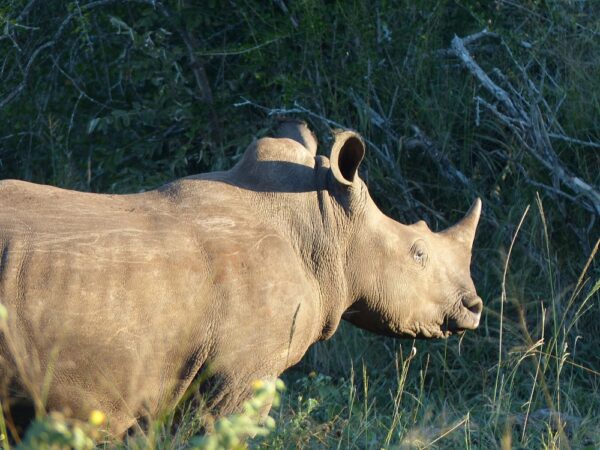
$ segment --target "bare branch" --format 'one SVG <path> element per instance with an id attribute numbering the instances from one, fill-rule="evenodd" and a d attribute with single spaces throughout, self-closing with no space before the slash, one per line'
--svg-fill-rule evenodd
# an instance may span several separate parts
<path id="1" fill-rule="evenodd" d="M 548 133 L 548 136 L 552 139 L 559 140 L 570 143 L 575 145 L 594 148 L 600 149 L 600 143 L 590 141 L 586 141 L 574 138 L 560 134 L 552 133 Z"/>
<path id="2" fill-rule="evenodd" d="M 486 27 L 481 31 L 465 37 L 461 38 L 464 45 L 466 46 L 470 46 L 485 38 L 500 39 L 500 37 L 498 34 L 488 31 Z M 435 52 L 437 55 L 444 56 L 456 56 L 456 53 L 454 49 L 450 48 L 451 49 L 442 49 Z"/>
<path id="3" fill-rule="evenodd" d="M 28 4 L 24 7 L 20 14 L 14 19 L 14 22 L 17 23 L 21 21 L 24 17 L 28 15 L 30 11 L 34 4 L 38 0 L 30 0 Z M 9 26 L 8 22 L 6 25 L 5 34 L 2 36 L 0 36 L 0 41 L 7 39 L 11 39 L 14 45 L 17 45 L 13 37 L 10 32 L 11 28 L 15 27 L 15 25 Z M 19 28 L 32 29 L 33 28 L 17 25 Z"/>
<path id="4" fill-rule="evenodd" d="M 78 82 L 63 69 L 59 64 L 56 58 L 52 57 L 53 62 L 55 67 L 69 80 L 75 89 L 79 92 L 80 96 L 85 98 L 90 101 L 104 108 L 109 109 L 109 106 L 95 99 L 89 95 L 79 86 Z"/>
<path id="5" fill-rule="evenodd" d="M 408 151 L 418 149 L 422 150 L 429 155 L 431 159 L 435 162 L 438 167 L 440 173 L 452 182 L 458 182 L 473 191 L 475 190 L 471 182 L 461 171 L 457 169 L 447 156 L 441 152 L 431 140 L 416 126 L 412 125 L 411 127 L 415 136 L 409 139 L 404 142 L 404 146 Z"/>
<path id="6" fill-rule="evenodd" d="M 293 26 L 296 30 L 298 27 L 298 22 L 296 18 L 290 13 L 286 5 L 283 0 L 274 0 L 274 1 L 284 13 L 284 14 L 288 15 Z"/>
<path id="7" fill-rule="evenodd" d="M 32 54 L 25 68 L 22 79 L 18 86 L 2 100 L 0 100 L 0 109 L 1 109 L 17 97 L 24 89 L 27 83 L 30 71 L 31 68 L 36 59 L 42 51 L 54 45 L 54 41 L 49 41 L 44 44 L 40 45 Z"/>
<path id="8" fill-rule="evenodd" d="M 473 34 L 462 38 L 463 44 L 467 46 L 472 44 L 484 38 L 489 38 L 500 39 L 500 37 L 497 33 L 491 32 L 486 28 L 481 31 Z"/>
<path id="9" fill-rule="evenodd" d="M 495 84 L 474 60 L 466 48 L 463 40 L 456 35 L 452 40 L 451 47 L 454 51 L 455 55 L 460 59 L 465 66 L 496 99 L 501 102 L 508 111 L 513 117 L 520 115 L 507 92 Z"/>
<path id="10" fill-rule="evenodd" d="M 541 94 L 542 90 L 537 88 L 529 78 L 524 67 L 520 65 L 506 44 L 502 42 L 504 48 L 517 68 L 523 82 L 530 94 L 526 97 L 527 92 L 521 92 L 497 69 L 490 70 L 507 86 L 508 91 L 499 86 L 490 77 L 476 62 L 465 47 L 465 40 L 456 36 L 452 39 L 451 50 L 464 66 L 492 96 L 497 103 L 497 106 L 479 96 L 475 98 L 478 113 L 481 104 L 507 127 L 528 152 L 546 169 L 554 179 L 556 185 L 552 187 L 535 180 L 527 179 L 530 184 L 543 188 L 550 193 L 570 200 L 596 215 L 600 215 L 600 192 L 596 188 L 572 173 L 561 162 L 551 143 L 551 139 L 558 139 L 575 144 L 600 148 L 600 144 L 582 141 L 566 136 L 561 133 L 549 133 L 549 126 L 540 109 L 540 103 L 551 116 L 549 122 L 562 131 L 561 127 L 555 120 L 555 115 Z M 559 190 L 559 182 L 570 190 L 576 195 L 568 194 Z"/>

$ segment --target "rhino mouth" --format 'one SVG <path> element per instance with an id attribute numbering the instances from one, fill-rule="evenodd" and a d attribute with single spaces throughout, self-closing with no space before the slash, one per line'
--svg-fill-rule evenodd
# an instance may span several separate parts
<path id="1" fill-rule="evenodd" d="M 476 313 L 464 306 L 464 301 L 461 301 L 460 306 L 457 307 L 455 313 L 447 315 L 441 324 L 439 322 L 428 325 L 421 323 L 417 323 L 408 329 L 397 330 L 396 335 L 400 337 L 407 337 L 419 339 L 446 339 L 454 335 L 459 336 L 463 335 L 468 330 L 475 330 L 479 324 L 481 310 L 478 305 Z"/>
<path id="2" fill-rule="evenodd" d="M 452 336 L 456 335 L 461 336 L 467 329 L 454 326 L 450 326 L 446 323 L 444 323 L 438 327 L 440 328 L 433 331 L 421 329 L 416 337 L 423 339 L 436 339 L 434 338 L 442 339 L 446 339 Z"/>
<path id="3" fill-rule="evenodd" d="M 450 330 L 446 330 L 441 326 L 440 329 L 432 332 L 428 331 L 419 333 L 415 337 L 418 339 L 427 339 L 425 340 L 434 339 L 446 339 L 452 336 L 457 333 L 456 331 Z M 463 333 L 461 331 L 458 333 Z"/>
<path id="4" fill-rule="evenodd" d="M 397 330 L 394 334 L 395 337 L 406 338 L 429 340 L 432 339 L 446 339 L 454 335 L 460 335 L 464 333 L 465 329 L 454 327 L 450 327 L 446 322 L 441 324 L 435 324 L 432 326 L 424 326 L 420 324 L 413 325 L 410 329 Z"/>
<path id="5" fill-rule="evenodd" d="M 407 333 L 412 337 L 418 339 L 446 339 L 452 336 L 460 336 L 464 334 L 466 330 L 471 328 L 463 328 L 458 326 L 454 323 L 445 322 L 433 329 L 420 327 L 417 332 L 413 333 Z"/>
<path id="6" fill-rule="evenodd" d="M 440 330 L 443 338 L 447 338 L 453 335 L 460 335 L 464 334 L 467 328 L 463 328 L 458 326 L 455 320 L 448 320 L 440 326 Z"/>

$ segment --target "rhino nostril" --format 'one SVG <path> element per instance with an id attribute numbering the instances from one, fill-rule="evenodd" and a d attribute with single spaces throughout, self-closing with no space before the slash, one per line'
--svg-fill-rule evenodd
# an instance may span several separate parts
<path id="1" fill-rule="evenodd" d="M 476 315 L 480 315 L 482 311 L 483 307 L 483 303 L 480 297 L 463 297 L 462 302 L 463 306 L 467 309 L 472 313 Z"/>

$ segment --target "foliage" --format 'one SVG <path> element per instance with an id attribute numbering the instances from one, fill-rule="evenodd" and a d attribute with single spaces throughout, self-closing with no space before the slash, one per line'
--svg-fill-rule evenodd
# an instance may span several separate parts
<path id="1" fill-rule="evenodd" d="M 70 423 L 61 415 L 54 413 L 35 421 L 31 424 L 17 450 L 21 449 L 58 450 L 62 449 L 85 450 L 92 450 L 95 446 L 94 441 L 91 436 L 98 434 L 97 428 L 89 424 L 76 424 Z"/>
<path id="2" fill-rule="evenodd" d="M 248 437 L 265 436 L 275 428 L 275 421 L 269 416 L 263 417 L 263 411 L 272 404 L 276 408 L 279 404 L 279 392 L 285 388 L 282 380 L 272 381 L 257 380 L 254 384 L 254 397 L 243 405 L 243 412 L 219 419 L 215 424 L 214 432 L 191 441 L 191 448 L 201 450 L 215 450 L 225 448 L 231 448 L 236 449 L 245 447 L 244 442 Z"/>
<path id="3" fill-rule="evenodd" d="M 403 342 L 373 336 L 344 325 L 332 340 L 316 345 L 299 366 L 285 375 L 289 390 L 275 414 L 280 425 L 272 435 L 252 441 L 263 448 L 326 447 L 373 448 L 379 446 L 419 448 L 521 447 L 526 448 L 591 448 L 600 446 L 600 357 L 597 244 L 600 233 L 597 215 L 582 207 L 582 198 L 528 151 L 510 127 L 482 105 L 494 98 L 448 49 L 455 34 L 463 38 L 486 27 L 500 39 L 480 39 L 468 47 L 475 60 L 497 85 L 541 113 L 542 133 L 564 168 L 597 190 L 600 182 L 600 3 L 591 1 L 363 0 L 300 1 L 76 0 L 0 0 L 0 178 L 12 177 L 94 192 L 133 192 L 152 188 L 178 176 L 230 167 L 254 138 L 268 133 L 270 114 L 280 108 L 309 121 L 321 140 L 320 152 L 327 154 L 331 129 L 339 124 L 357 129 L 370 144 L 366 174 L 371 192 L 386 214 L 408 223 L 424 217 L 434 230 L 456 221 L 475 196 L 483 197 L 485 207 L 473 259 L 474 280 L 486 304 L 481 329 L 460 339 L 443 342 Z M 167 426 L 153 446 L 160 447 L 173 439 Z M 178 440 L 177 449 L 193 444 Z M 467 184 L 451 174 L 463 173 Z"/>
<path id="4" fill-rule="evenodd" d="M 249 437 L 266 436 L 275 428 L 275 422 L 273 418 L 264 414 L 265 408 L 272 405 L 279 406 L 280 392 L 284 390 L 284 384 L 280 379 L 273 381 L 256 380 L 252 387 L 254 391 L 253 397 L 244 403 L 243 412 L 220 418 L 214 425 L 214 429 L 212 433 L 192 438 L 186 448 L 194 450 L 241 449 L 246 447 L 245 442 Z M 84 450 L 90 450 L 96 447 L 96 442 L 102 438 L 99 428 L 105 420 L 104 415 L 99 411 L 93 411 L 90 416 L 89 423 L 81 423 L 72 421 L 57 413 L 52 413 L 33 422 L 29 427 L 21 443 L 17 446 L 16 450 L 34 449 L 39 450 L 59 450 L 63 449 Z"/>

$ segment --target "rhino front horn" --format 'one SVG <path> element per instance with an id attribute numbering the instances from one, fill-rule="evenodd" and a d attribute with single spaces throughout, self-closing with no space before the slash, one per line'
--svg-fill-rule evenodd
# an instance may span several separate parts
<path id="1" fill-rule="evenodd" d="M 449 228 L 444 232 L 453 238 L 471 247 L 474 240 L 476 230 L 480 217 L 482 206 L 482 202 L 480 198 L 477 198 L 465 216 L 456 224 Z"/>

